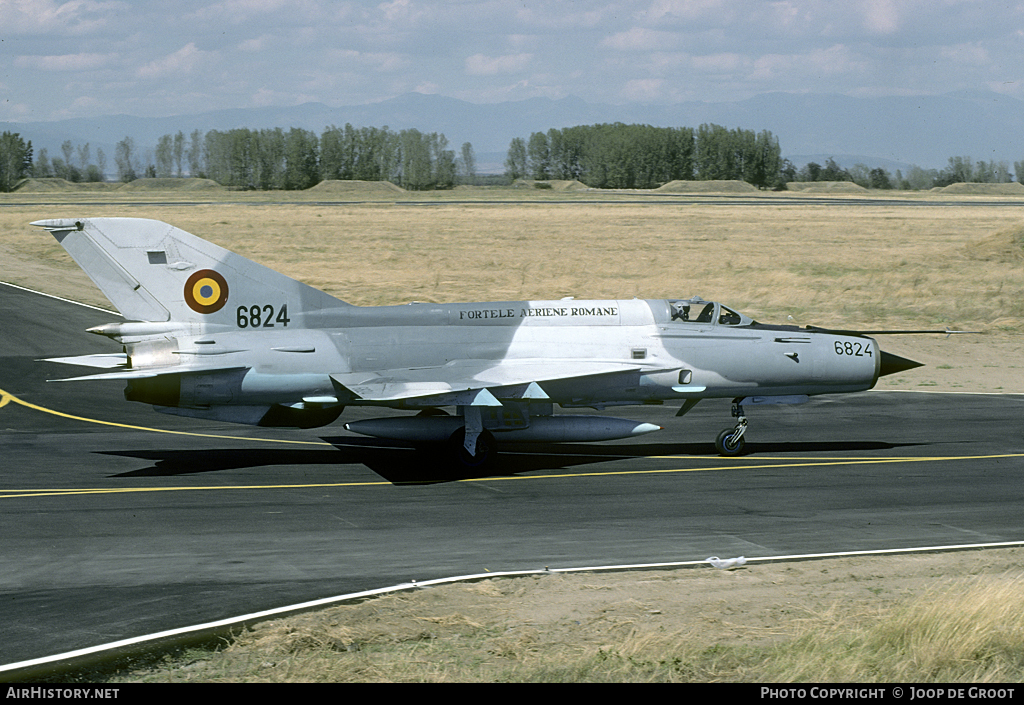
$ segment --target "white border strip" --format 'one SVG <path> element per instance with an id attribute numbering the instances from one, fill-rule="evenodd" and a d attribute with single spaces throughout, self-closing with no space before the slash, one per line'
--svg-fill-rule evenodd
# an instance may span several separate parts
<path id="1" fill-rule="evenodd" d="M 708 564 L 707 560 L 618 565 L 517 571 L 491 572 L 403 583 L 397 585 L 320 599 L 196 625 L 154 633 L 63 653 L 0 666 L 0 673 L 36 667 L 99 654 L 145 643 L 214 631 L 248 622 L 262 621 L 273 617 L 386 594 L 452 583 L 476 581 L 493 578 L 568 573 L 643 570 L 694 567 Z M 745 563 L 826 559 L 831 558 L 895 555 L 899 554 L 1013 547 L 1024 547 L 1024 540 L 993 543 L 964 544 L 924 547 L 804 554 L 748 558 Z"/>
<path id="2" fill-rule="evenodd" d="M 872 389 L 861 392 L 855 392 L 852 394 L 895 394 L 902 393 L 921 394 L 944 395 L 978 395 L 1001 396 L 1019 396 L 1024 395 L 1024 392 L 1007 392 L 1009 391 L 997 392 L 965 391 L 935 390 L 917 389 L 916 390 L 906 389 Z"/>

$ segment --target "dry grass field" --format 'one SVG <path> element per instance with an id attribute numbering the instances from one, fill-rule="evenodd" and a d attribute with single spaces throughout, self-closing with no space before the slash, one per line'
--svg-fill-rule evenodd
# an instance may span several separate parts
<path id="1" fill-rule="evenodd" d="M 773 197 L 755 205 L 700 204 L 667 196 L 462 188 L 447 194 L 360 193 L 242 194 L 216 190 L 136 191 L 22 192 L 0 196 L 0 279 L 100 305 L 108 304 L 55 242 L 27 222 L 54 217 L 127 216 L 162 219 L 355 304 L 546 298 L 706 297 L 720 300 L 762 321 L 865 329 L 941 327 L 981 331 L 981 336 L 885 338 L 885 349 L 928 363 L 926 367 L 882 380 L 882 389 L 1024 393 L 1024 198 L 905 194 L 908 206 L 829 197 L 818 204 Z M 217 653 L 191 651 L 160 666 L 120 676 L 124 680 L 310 681 L 482 680 L 1019 681 L 1024 675 L 1024 590 L 1020 570 L 1020 549 L 927 556 L 844 559 L 785 565 L 751 565 L 732 571 L 698 569 L 632 574 L 545 576 L 416 591 L 259 626 Z M 315 201 L 328 198 L 360 198 L 360 203 L 330 205 Z M 980 197 L 1001 205 L 975 205 Z"/>
<path id="2" fill-rule="evenodd" d="M 321 204 L 317 193 L 241 193 L 210 189 L 144 190 L 133 191 L 16 193 L 0 198 L 0 279 L 100 305 L 108 303 L 51 237 L 27 223 L 53 217 L 126 216 L 161 219 L 238 252 L 354 304 L 576 298 L 648 298 L 700 296 L 720 300 L 761 321 L 862 329 L 945 328 L 982 331 L 984 335 L 945 339 L 940 336 L 886 337 L 884 349 L 920 360 L 929 366 L 883 381 L 882 388 L 1024 392 L 1024 275 L 1024 198 L 991 197 L 1007 205 L 980 207 L 965 195 L 949 206 L 950 196 L 906 196 L 910 205 L 873 204 L 832 198 L 820 205 L 788 204 L 784 196 L 753 205 L 697 204 L 668 196 L 525 190 L 464 189 L 424 195 L 375 189 L 344 194 L 363 202 L 337 205 Z"/>
<path id="3" fill-rule="evenodd" d="M 130 195 L 96 196 L 97 206 L 80 194 L 17 199 L 39 202 L 0 208 L 0 243 L 8 257 L 20 256 L 73 271 L 77 269 L 45 235 L 27 225 L 30 220 L 47 217 L 118 216 L 151 217 L 172 223 L 357 304 L 403 303 L 412 300 L 497 300 L 575 296 L 579 298 L 661 297 L 699 294 L 729 302 L 763 320 L 792 316 L 801 322 L 854 326 L 963 324 L 990 330 L 1019 329 L 1024 321 L 1022 279 L 1024 218 L 1019 208 L 956 206 L 835 205 L 760 205 L 748 206 L 694 205 L 664 197 L 595 203 L 591 193 L 493 203 L 453 202 L 436 194 L 426 205 L 411 205 L 400 199 L 345 205 L 318 205 L 315 201 L 272 203 L 266 195 L 222 193 L 217 201 L 152 204 L 153 193 L 135 191 Z M 4 277 L 21 278 L 12 266 L 4 266 Z M 196 191 L 170 192 L 179 199 Z"/>
<path id="4" fill-rule="evenodd" d="M 708 567 L 624 573 L 585 573 L 488 580 L 401 593 L 252 626 L 219 651 L 192 650 L 114 677 L 114 682 L 582 682 L 940 683 L 957 682 L 1019 683 L 1024 675 L 1024 592 L 1021 570 L 1024 548 L 942 554 L 828 559 L 795 563 L 761 564 L 723 571 Z"/>

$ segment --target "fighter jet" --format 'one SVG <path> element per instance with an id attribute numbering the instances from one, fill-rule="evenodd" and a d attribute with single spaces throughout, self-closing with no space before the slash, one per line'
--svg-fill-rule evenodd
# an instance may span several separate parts
<path id="1" fill-rule="evenodd" d="M 786 325 L 764 325 L 722 304 L 700 298 L 517 301 L 356 307 L 166 223 L 136 218 L 47 219 L 32 223 L 49 231 L 126 319 L 88 329 L 121 344 L 123 353 L 54 358 L 50 361 L 106 370 L 65 380 L 125 380 L 125 400 L 149 404 L 160 412 L 201 419 L 275 427 L 311 428 L 333 423 L 347 406 L 389 407 L 416 413 L 350 422 L 344 426 L 351 432 L 415 444 L 447 444 L 455 463 L 474 468 L 492 461 L 498 444 L 521 442 L 569 442 L 620 439 L 660 430 L 658 425 L 599 415 L 554 413 L 556 409 L 678 403 L 680 417 L 705 398 L 731 398 L 734 422 L 715 439 L 718 452 L 729 457 L 744 452 L 748 405 L 799 404 L 813 396 L 870 390 L 879 377 L 920 366 L 917 362 L 881 351 L 875 339 L 863 333 Z"/>

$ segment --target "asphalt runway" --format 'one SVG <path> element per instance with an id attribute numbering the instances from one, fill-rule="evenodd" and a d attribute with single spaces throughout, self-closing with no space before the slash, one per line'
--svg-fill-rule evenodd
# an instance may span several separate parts
<path id="1" fill-rule="evenodd" d="M 493 571 L 689 560 L 1022 540 L 1023 396 L 877 393 L 821 398 L 797 407 L 749 407 L 748 455 L 734 460 L 716 457 L 712 440 L 731 421 L 728 400 L 706 401 L 680 420 L 672 407 L 623 407 L 612 414 L 665 425 L 665 430 L 632 441 L 523 448 L 503 456 L 493 476 L 467 479 L 453 478 L 429 455 L 344 432 L 341 422 L 383 413 L 349 408 L 333 426 L 306 431 L 262 429 L 168 417 L 123 399 L 121 382 L 46 382 L 86 372 L 38 358 L 118 351 L 113 343 L 83 330 L 117 318 L 107 313 L 0 285 L 0 606 L 3 616 L 0 665 L 249 612 L 408 581 Z"/>

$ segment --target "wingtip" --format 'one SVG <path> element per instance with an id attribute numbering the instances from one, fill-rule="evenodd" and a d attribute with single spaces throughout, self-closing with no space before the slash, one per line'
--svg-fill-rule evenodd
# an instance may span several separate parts
<path id="1" fill-rule="evenodd" d="M 47 229 L 68 229 L 80 227 L 83 222 L 79 219 L 45 219 L 31 222 L 30 225 Z"/>
<path id="2" fill-rule="evenodd" d="M 50 219 L 31 222 L 30 225 L 42 228 L 46 230 L 57 239 L 57 241 L 62 243 L 65 237 L 71 232 L 76 230 L 80 231 L 84 229 L 84 221 L 73 219 Z"/>

